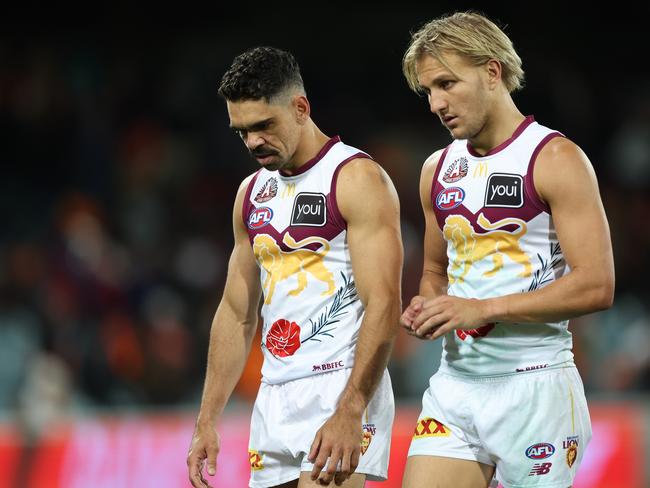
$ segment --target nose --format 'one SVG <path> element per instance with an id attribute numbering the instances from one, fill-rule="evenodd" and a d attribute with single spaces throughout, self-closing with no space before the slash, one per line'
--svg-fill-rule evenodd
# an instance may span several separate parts
<path id="1" fill-rule="evenodd" d="M 432 93 L 428 95 L 429 102 L 431 113 L 439 114 L 446 109 L 448 105 L 446 100 L 442 96 Z"/>
<path id="2" fill-rule="evenodd" d="M 248 149 L 252 151 L 264 144 L 265 140 L 261 136 L 259 133 L 253 132 L 248 132 L 244 141 Z"/>

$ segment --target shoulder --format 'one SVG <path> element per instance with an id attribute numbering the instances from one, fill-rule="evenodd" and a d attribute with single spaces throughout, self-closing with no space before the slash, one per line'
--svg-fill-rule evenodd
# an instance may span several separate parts
<path id="1" fill-rule="evenodd" d="M 579 172 L 592 170 L 591 163 L 586 155 L 579 146 L 569 139 L 565 137 L 559 136 L 551 139 L 542 147 L 537 157 L 537 162 L 535 166 L 535 175 L 554 175 L 555 178 L 562 178 Z"/>
<path id="2" fill-rule="evenodd" d="M 396 190 L 390 178 L 384 169 L 376 161 L 361 157 L 352 160 L 342 167 L 336 184 L 336 196 L 337 204 L 344 219 L 349 222 L 356 215 L 365 215 L 367 209 L 378 209 L 398 208 L 399 204 Z"/>
<path id="3" fill-rule="evenodd" d="M 445 152 L 446 148 L 443 148 L 436 151 L 426 159 L 422 167 L 420 179 L 420 197 L 426 199 L 428 194 L 431 190 L 433 182 L 433 178 L 440 163 L 442 157 Z"/>
<path id="4" fill-rule="evenodd" d="M 545 160 L 554 161 L 558 159 L 565 159 L 568 157 L 579 157 L 584 156 L 584 153 L 577 144 L 566 137 L 559 135 L 550 139 L 540 150 L 538 158 L 544 158 Z"/>
<path id="5" fill-rule="evenodd" d="M 237 198 L 241 198 L 243 199 L 250 185 L 260 172 L 259 170 L 245 177 L 240 184 L 237 191 Z"/>
<path id="6" fill-rule="evenodd" d="M 546 143 L 538 154 L 533 175 L 535 186 L 542 200 L 547 201 L 552 200 L 554 194 L 564 194 L 568 191 L 573 191 L 587 183 L 597 184 L 594 169 L 589 159 L 582 149 L 572 141 L 564 137 L 555 137 Z"/>
<path id="7" fill-rule="evenodd" d="M 446 148 L 441 148 L 429 156 L 425 161 L 422 167 L 421 173 L 422 177 L 426 176 L 430 176 L 432 178 L 436 170 L 444 152 Z"/>
<path id="8" fill-rule="evenodd" d="M 384 169 L 375 161 L 371 159 L 363 157 L 359 157 L 351 160 L 341 167 L 338 178 L 337 185 L 338 188 L 346 187 L 352 185 L 356 188 L 390 183 L 390 178 Z"/>
<path id="9" fill-rule="evenodd" d="M 234 210 L 235 213 L 241 213 L 243 204 L 249 187 L 259 173 L 259 171 L 257 171 L 244 178 L 240 184 L 236 194 Z"/>

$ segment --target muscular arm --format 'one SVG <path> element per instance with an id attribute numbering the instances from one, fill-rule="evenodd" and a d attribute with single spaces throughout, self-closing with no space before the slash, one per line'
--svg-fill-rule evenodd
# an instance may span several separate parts
<path id="1" fill-rule="evenodd" d="M 347 476 L 356 468 L 360 446 L 362 415 L 373 395 L 386 367 L 396 333 L 401 309 L 401 273 L 403 258 L 399 217 L 399 204 L 396 192 L 388 176 L 375 162 L 367 159 L 355 159 L 342 168 L 337 183 L 336 195 L 339 208 L 347 223 L 347 236 L 356 288 L 365 310 L 355 351 L 355 363 L 348 381 L 339 399 L 336 412 L 317 434 L 310 455 L 311 460 L 318 453 L 312 477 L 316 478 L 331 453 L 327 471 L 322 480 L 332 480 L 338 459 L 342 455 L 343 474 Z M 351 430 L 354 436 L 348 437 Z"/>
<path id="2" fill-rule="evenodd" d="M 244 368 L 258 321 L 257 311 L 261 295 L 259 272 L 242 218 L 242 206 L 249 177 L 240 186 L 234 206 L 233 217 L 234 236 L 235 244 L 229 262 L 227 278 L 222 298 L 214 317 L 211 328 L 206 375 L 201 405 L 188 458 L 188 465 L 190 469 L 190 479 L 195 487 L 208 486 L 201 474 L 204 460 L 208 459 L 208 472 L 213 475 L 216 468 L 216 456 L 219 448 L 215 428 L 217 422 Z"/>
<path id="3" fill-rule="evenodd" d="M 534 171 L 534 183 L 539 196 L 550 208 L 562 250 L 571 272 L 545 287 L 531 292 L 519 293 L 483 300 L 470 300 L 454 297 L 442 297 L 429 301 L 422 307 L 423 313 L 414 319 L 412 326 L 420 336 L 429 336 L 435 339 L 454 329 L 470 329 L 494 321 L 521 323 L 554 322 L 605 309 L 612 305 L 614 286 L 614 270 L 611 243 L 608 225 L 598 190 L 597 180 L 589 160 L 575 144 L 563 138 L 557 138 L 550 141 L 540 152 Z"/>
<path id="4" fill-rule="evenodd" d="M 540 152 L 534 171 L 535 186 L 541 199 L 550 207 L 563 254 L 571 269 L 569 273 L 548 286 L 532 292 L 505 296 L 486 301 L 485 321 L 526 322 L 554 322 L 609 308 L 612 304 L 614 288 L 614 266 L 609 228 L 599 193 L 595 173 L 586 155 L 572 142 L 563 138 L 554 138 Z"/>

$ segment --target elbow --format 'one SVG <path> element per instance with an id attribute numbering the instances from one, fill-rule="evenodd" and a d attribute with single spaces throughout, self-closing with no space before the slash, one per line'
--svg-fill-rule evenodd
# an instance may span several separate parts
<path id="1" fill-rule="evenodd" d="M 613 278 L 600 283 L 594 292 L 592 307 L 593 312 L 603 311 L 612 307 L 614 300 L 614 293 L 615 289 L 614 280 Z"/>

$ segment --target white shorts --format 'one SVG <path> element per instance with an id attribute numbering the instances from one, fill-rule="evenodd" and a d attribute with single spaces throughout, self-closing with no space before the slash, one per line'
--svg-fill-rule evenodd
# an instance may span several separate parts
<path id="1" fill-rule="evenodd" d="M 430 380 L 430 385 L 423 395 L 423 408 L 418 420 L 408 455 L 428 455 L 471 460 L 496 467 L 496 477 L 505 488 L 530 487 L 566 488 L 571 485 L 592 433 L 590 419 L 581 379 L 574 366 L 563 368 L 497 377 L 469 378 L 454 376 L 438 372 Z"/>
<path id="2" fill-rule="evenodd" d="M 352 370 L 347 368 L 274 385 L 262 383 L 256 399 L 252 415 L 249 445 L 249 458 L 251 462 L 251 476 L 249 486 L 253 488 L 272 487 L 299 478 L 301 471 L 312 471 L 313 465 L 307 459 L 315 434 L 334 412 L 340 395 L 346 384 Z M 368 480 L 385 480 L 387 476 L 392 426 L 394 417 L 394 400 L 389 373 L 385 371 L 377 389 L 364 414 L 363 423 L 364 440 L 362 444 L 362 455 L 355 473 L 365 473 Z"/>

